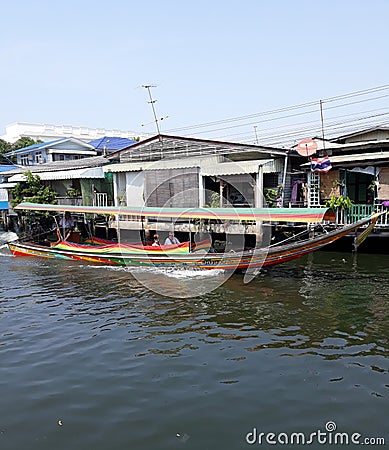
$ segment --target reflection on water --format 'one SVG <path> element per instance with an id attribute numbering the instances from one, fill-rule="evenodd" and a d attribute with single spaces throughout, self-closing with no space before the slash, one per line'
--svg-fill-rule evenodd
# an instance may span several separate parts
<path id="1" fill-rule="evenodd" d="M 229 449 L 246 448 L 242 439 L 253 425 L 265 431 L 315 430 L 329 420 L 335 420 L 339 428 L 355 430 L 365 435 L 385 436 L 388 388 L 389 280 L 389 258 L 382 256 L 320 253 L 294 263 L 272 268 L 260 274 L 249 284 L 245 284 L 242 276 L 235 275 L 215 291 L 191 299 L 167 298 L 151 292 L 135 279 L 128 268 L 97 267 L 86 264 L 2 257 L 0 263 L 0 337 L 0 386 L 4 410 L 9 412 L 0 426 L 0 448 L 138 448 L 218 448 Z M 64 425 L 58 428 L 59 417 Z"/>

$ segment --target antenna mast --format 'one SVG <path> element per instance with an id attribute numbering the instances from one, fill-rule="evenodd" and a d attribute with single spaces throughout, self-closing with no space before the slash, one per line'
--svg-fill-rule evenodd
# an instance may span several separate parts
<path id="1" fill-rule="evenodd" d="M 154 103 L 155 105 L 156 100 L 153 100 L 150 89 L 156 87 L 156 85 L 143 85 L 143 87 L 147 89 L 149 94 L 150 102 L 147 102 L 151 104 L 153 112 L 155 124 L 156 124 L 157 132 L 158 136 L 160 136 L 160 130 L 155 108 Z"/>

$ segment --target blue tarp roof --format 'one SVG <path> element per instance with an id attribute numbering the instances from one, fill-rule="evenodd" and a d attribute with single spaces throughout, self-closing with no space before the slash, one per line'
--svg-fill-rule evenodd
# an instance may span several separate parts
<path id="1" fill-rule="evenodd" d="M 105 137 L 93 140 L 87 143 L 98 149 L 104 150 L 104 148 L 109 151 L 114 151 L 121 150 L 130 146 L 138 142 L 137 141 L 125 138 L 113 137 L 105 136 Z"/>
<path id="2" fill-rule="evenodd" d="M 13 170 L 18 168 L 18 166 L 10 165 L 1 165 L 0 163 L 0 172 L 7 172 L 5 171 Z"/>

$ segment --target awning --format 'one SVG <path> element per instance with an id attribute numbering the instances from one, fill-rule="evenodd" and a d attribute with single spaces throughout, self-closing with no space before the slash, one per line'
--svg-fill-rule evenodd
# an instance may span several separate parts
<path id="1" fill-rule="evenodd" d="M 97 178 L 104 178 L 104 173 L 102 167 L 96 167 L 94 168 L 88 168 L 71 170 L 55 171 L 45 172 L 33 173 L 33 175 L 38 175 L 41 180 L 63 180 L 74 179 Z M 26 176 L 22 173 L 11 176 L 8 180 L 10 182 L 18 182 L 26 180 Z"/>
<path id="2" fill-rule="evenodd" d="M 360 154 L 344 155 L 328 156 L 332 164 L 351 163 L 357 162 L 362 165 L 365 161 L 369 166 L 373 162 L 377 161 L 389 160 L 389 151 L 379 151 L 381 152 L 364 153 Z M 306 167 L 312 164 L 308 162 L 301 165 L 302 167 Z"/>
<path id="3" fill-rule="evenodd" d="M 0 190 L 3 189 L 10 189 L 15 187 L 17 183 L 15 181 L 14 183 L 4 182 L 5 183 L 0 183 Z"/>
<path id="4" fill-rule="evenodd" d="M 28 202 L 24 202 L 13 208 L 17 210 L 52 211 L 61 212 L 99 214 L 113 215 L 117 214 L 140 217 L 154 217 L 160 219 L 172 218 L 189 219 L 203 219 L 226 220 L 251 221 L 255 220 L 260 221 L 292 222 L 309 223 L 316 223 L 326 219 L 327 208 L 222 208 L 168 208 L 146 207 L 132 207 L 126 206 L 120 207 L 110 206 L 106 207 L 86 206 L 55 205 L 47 204 L 36 204 Z"/>
<path id="5" fill-rule="evenodd" d="M 128 172 L 154 170 L 192 168 L 199 167 L 201 170 L 201 176 L 210 176 L 227 175 L 242 174 L 257 173 L 261 165 L 264 169 L 264 173 L 269 173 L 282 171 L 283 165 L 283 161 L 270 159 L 229 162 L 221 162 L 219 156 L 213 156 L 205 159 L 197 158 L 187 158 L 171 160 L 161 160 L 156 162 L 128 163 L 123 163 L 107 165 L 103 168 L 104 172 Z"/>
<path id="6" fill-rule="evenodd" d="M 366 174 L 374 176 L 378 174 L 380 170 L 379 168 L 374 168 L 373 166 L 369 166 L 367 167 L 353 167 L 352 169 L 348 169 L 349 172 L 360 173 Z"/>
<path id="7" fill-rule="evenodd" d="M 104 166 L 104 172 L 110 172 L 114 173 L 123 172 L 135 172 L 157 170 L 178 169 L 199 167 L 199 162 L 188 161 L 182 160 L 184 161 L 174 161 L 174 163 L 171 161 L 158 161 L 158 163 L 153 162 L 135 163 L 123 163 L 115 164 Z"/>
<path id="8" fill-rule="evenodd" d="M 201 169 L 201 175 L 206 176 L 236 175 L 258 173 L 260 167 L 273 162 L 273 160 L 254 160 L 256 161 L 228 162 L 224 163 L 220 163 L 216 165 L 205 165 Z"/>
<path id="9" fill-rule="evenodd" d="M 113 164 L 104 166 L 104 172 L 129 172 L 151 170 L 160 170 L 175 169 L 190 168 L 199 167 L 205 162 L 198 158 L 183 158 L 181 159 L 167 160 L 152 161 L 124 163 Z M 206 159 L 207 163 L 211 164 L 215 164 L 219 163 L 220 157 L 215 156 Z"/>

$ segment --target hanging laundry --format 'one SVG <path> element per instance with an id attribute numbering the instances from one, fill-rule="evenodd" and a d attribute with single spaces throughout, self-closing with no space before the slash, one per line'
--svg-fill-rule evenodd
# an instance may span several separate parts
<path id="1" fill-rule="evenodd" d="M 292 188 L 291 201 L 292 203 L 296 203 L 298 196 L 298 194 L 299 180 L 297 180 L 293 182 Z"/>

